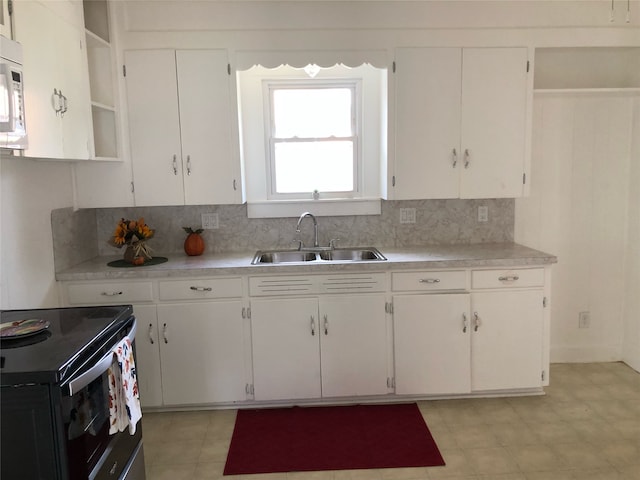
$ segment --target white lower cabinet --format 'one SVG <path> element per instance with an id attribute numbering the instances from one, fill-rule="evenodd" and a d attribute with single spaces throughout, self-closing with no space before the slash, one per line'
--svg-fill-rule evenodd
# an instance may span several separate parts
<path id="1" fill-rule="evenodd" d="M 385 311 L 385 296 L 381 294 L 299 298 L 269 298 L 251 299 L 251 315 L 253 354 L 254 396 L 257 401 L 349 396 L 361 396 L 387 394 L 387 333 Z"/>
<path id="2" fill-rule="evenodd" d="M 469 393 L 471 389 L 470 330 L 469 318 L 470 314 L 470 294 L 418 294 L 416 295 L 397 295 L 393 297 L 394 322 L 395 392 L 401 395 L 405 394 L 420 395 L 449 393 L 454 394 Z"/>
<path id="3" fill-rule="evenodd" d="M 134 305 L 134 313 L 138 322 L 138 332 L 136 340 L 136 355 L 141 404 L 146 407 L 233 402 L 246 400 L 244 360 L 244 341 L 243 322 L 241 317 L 242 305 L 239 301 L 231 301 L 182 304 Z"/>
<path id="4" fill-rule="evenodd" d="M 163 399 L 161 361 L 157 323 L 157 305 L 133 305 L 134 313 L 136 317 L 138 330 L 135 342 L 136 366 L 140 397 L 141 407 L 158 407 L 162 405 Z"/>
<path id="5" fill-rule="evenodd" d="M 519 267 L 508 269 L 401 270 L 389 273 L 317 274 L 259 277 L 216 277 L 206 278 L 75 281 L 63 283 L 63 302 L 70 306 L 132 303 L 138 323 L 136 353 L 141 402 L 144 408 L 230 404 L 238 402 L 293 402 L 305 400 L 325 401 L 389 396 L 389 398 L 536 392 L 547 383 L 550 314 L 548 309 L 549 267 Z"/>
<path id="6" fill-rule="evenodd" d="M 320 301 L 320 334 L 321 356 L 322 397 L 381 395 L 387 393 L 387 335 L 385 309 L 385 295 L 357 295 L 322 297 Z"/>
<path id="7" fill-rule="evenodd" d="M 162 369 L 163 405 L 176 405 L 201 404 L 242 401 L 246 399 L 244 360 L 244 337 L 242 315 L 242 304 L 240 300 L 183 304 L 161 304 L 157 306 L 160 354 Z"/>
<path id="8" fill-rule="evenodd" d="M 441 395 L 522 390 L 540 388 L 545 384 L 544 373 L 547 367 L 545 326 L 548 322 L 548 314 L 545 310 L 545 272 L 543 268 L 520 268 L 508 270 L 470 270 L 470 282 L 452 272 L 397 272 L 392 274 L 393 289 L 399 292 L 393 296 L 393 315 L 395 378 L 395 390 L 397 395 Z M 449 292 L 441 292 L 442 288 L 449 288 Z M 422 293 L 428 289 L 435 293 Z"/>
<path id="9" fill-rule="evenodd" d="M 543 383 L 543 339 L 544 293 L 542 289 L 524 290 L 477 292 L 472 293 L 472 317 L 473 333 L 471 339 L 471 387 L 473 391 L 505 390 L 541 387 Z"/>
<path id="10" fill-rule="evenodd" d="M 252 336 L 254 400 L 271 400 L 317 398 L 321 396 L 319 336 L 318 323 L 318 302 L 316 298 L 302 298 L 282 299 L 259 299 L 251 301 L 251 328 Z"/>

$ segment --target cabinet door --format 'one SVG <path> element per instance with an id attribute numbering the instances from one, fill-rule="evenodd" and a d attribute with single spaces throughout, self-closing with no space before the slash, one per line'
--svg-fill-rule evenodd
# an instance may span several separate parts
<path id="1" fill-rule="evenodd" d="M 158 305 L 158 326 L 160 330 L 160 346 L 162 370 L 163 399 L 165 405 L 180 405 L 242 401 L 246 399 L 245 381 L 243 321 L 241 317 L 242 305 L 240 301 L 222 301 L 185 304 L 174 304 Z"/>
<path id="2" fill-rule="evenodd" d="M 540 387 L 543 383 L 541 378 L 543 367 L 542 349 L 543 341 L 543 290 L 525 290 L 521 291 L 500 291 L 472 293 L 472 340 L 471 344 L 472 360 L 472 390 L 476 391 Z"/>
<path id="3" fill-rule="evenodd" d="M 137 375 L 140 394 L 140 402 L 143 407 L 156 407 L 162 405 L 162 388 L 161 371 L 160 348 L 157 324 L 157 313 L 155 305 L 134 305 L 134 315 L 136 316 L 138 329 L 135 341 Z"/>
<path id="4" fill-rule="evenodd" d="M 65 159 L 73 159 L 88 160 L 91 156 L 92 122 L 85 34 L 83 30 L 66 25 L 57 29 L 56 36 L 59 52 L 65 52 L 58 56 L 58 66 L 62 71 L 62 76 L 59 88 L 64 96 L 65 112 L 61 119 L 63 146 L 63 154 Z"/>
<path id="5" fill-rule="evenodd" d="M 180 111 L 180 124 L 185 192 L 185 204 L 190 205 L 239 203 L 240 161 L 234 156 L 231 111 L 230 80 L 226 50 L 178 50 L 176 56 Z"/>
<path id="6" fill-rule="evenodd" d="M 461 198 L 489 198 L 518 197 L 523 195 L 523 176 L 525 165 L 525 141 L 527 106 L 527 62 L 528 54 L 526 48 L 464 48 L 463 52 L 462 95 L 462 127 L 461 136 L 462 162 L 469 161 L 468 169 L 463 167 L 461 179 Z M 463 158 L 468 150 L 468 159 Z"/>
<path id="7" fill-rule="evenodd" d="M 420 295 L 398 295 L 393 297 L 394 321 L 395 384 L 397 394 L 441 394 L 468 393 L 470 389 L 470 335 L 469 316 L 470 294 L 422 294 Z"/>
<path id="8" fill-rule="evenodd" d="M 459 193 L 459 171 L 462 166 L 460 150 L 461 52 L 460 48 L 401 48 L 396 51 L 396 105 L 395 178 L 394 199 L 458 198 Z"/>
<path id="9" fill-rule="evenodd" d="M 26 121 L 29 137 L 29 146 L 24 155 L 31 157 L 63 159 L 88 159 L 91 121 L 90 110 L 89 83 L 83 30 L 81 26 L 82 6 L 77 2 L 14 2 L 16 38 L 23 46 Z M 54 89 L 66 97 L 66 103 L 54 93 Z M 66 113 L 55 112 L 66 104 Z"/>
<path id="10" fill-rule="evenodd" d="M 32 1 L 28 2 L 14 2 L 15 10 L 15 22 L 16 40 L 23 45 L 24 79 L 25 77 L 24 95 L 26 122 L 28 133 L 29 147 L 24 154 L 30 157 L 63 158 L 62 126 L 60 118 L 53 107 L 54 91 L 60 88 L 60 71 L 58 67 L 58 46 L 56 41 L 60 24 L 52 11 L 39 2 Z"/>
<path id="11" fill-rule="evenodd" d="M 379 295 L 363 295 L 324 297 L 320 299 L 320 320 L 322 397 L 387 394 L 387 335 L 384 294 Z"/>
<path id="12" fill-rule="evenodd" d="M 253 352 L 254 396 L 257 401 L 272 400 L 316 398 L 321 397 L 320 364 L 320 353 L 319 348 L 320 328 L 318 320 L 318 301 L 314 298 L 293 298 L 291 299 L 257 299 L 251 301 L 251 325 Z"/>
<path id="13" fill-rule="evenodd" d="M 146 205 L 184 205 L 184 198 L 176 74 L 175 65 L 175 52 L 171 50 L 136 50 L 125 52 L 128 117 L 133 176 L 135 184 L 135 202 L 137 206 Z"/>

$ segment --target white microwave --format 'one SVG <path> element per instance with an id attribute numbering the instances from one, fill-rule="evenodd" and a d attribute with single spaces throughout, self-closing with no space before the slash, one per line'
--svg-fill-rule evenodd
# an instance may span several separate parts
<path id="1" fill-rule="evenodd" d="M 28 146 L 24 103 L 24 81 L 22 69 L 22 46 L 18 43 L 0 35 L 0 148 L 25 150 Z"/>

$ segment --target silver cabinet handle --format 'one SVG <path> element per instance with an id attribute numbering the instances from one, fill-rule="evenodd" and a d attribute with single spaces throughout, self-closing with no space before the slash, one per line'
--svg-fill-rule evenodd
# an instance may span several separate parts
<path id="1" fill-rule="evenodd" d="M 328 335 L 328 319 L 327 315 L 324 315 L 324 331 L 325 335 Z"/>
<path id="2" fill-rule="evenodd" d="M 60 113 L 60 114 L 62 118 L 67 111 L 68 110 L 67 97 L 63 95 L 61 91 L 59 93 L 61 97 L 62 101 L 62 109 Z"/>
<path id="3" fill-rule="evenodd" d="M 212 291 L 212 287 L 204 287 L 194 286 L 190 286 L 190 289 L 194 291 L 206 292 L 210 292 Z"/>
<path id="4" fill-rule="evenodd" d="M 464 154 L 464 167 L 467 169 L 470 163 L 470 153 L 468 149 L 465 149 Z"/>
<path id="5" fill-rule="evenodd" d="M 474 331 L 476 331 L 476 333 L 481 325 L 481 321 L 479 316 L 477 312 L 474 312 Z"/>
<path id="6" fill-rule="evenodd" d="M 190 176 L 191 174 L 191 164 L 190 155 L 187 155 L 187 175 Z"/>
<path id="7" fill-rule="evenodd" d="M 175 175 L 177 175 L 177 155 L 174 154 L 172 158 L 172 166 L 174 174 Z"/>
<path id="8" fill-rule="evenodd" d="M 60 94 L 56 88 L 55 87 L 51 98 L 52 102 L 52 106 L 55 112 L 55 113 L 57 117 L 62 110 L 62 106 L 61 102 L 62 98 Z"/>
<path id="9" fill-rule="evenodd" d="M 519 276 L 517 275 L 507 275 L 505 276 L 501 276 L 497 279 L 500 281 L 505 282 L 511 282 L 519 280 Z"/>
<path id="10" fill-rule="evenodd" d="M 438 278 L 425 278 L 419 280 L 419 283 L 424 283 L 431 284 L 440 283 L 441 280 Z"/>
<path id="11" fill-rule="evenodd" d="M 315 336 L 315 320 L 313 314 L 310 318 L 311 322 L 310 321 L 311 327 L 311 332 L 312 336 Z"/>
<path id="12" fill-rule="evenodd" d="M 149 329 L 148 333 L 149 339 L 150 344 L 155 344 L 152 333 L 153 333 L 153 324 L 150 323 L 149 325 Z"/>
<path id="13" fill-rule="evenodd" d="M 452 164 L 452 168 L 456 168 L 458 160 L 457 155 L 457 151 L 455 147 L 452 151 L 452 160 L 453 160 Z"/>
<path id="14" fill-rule="evenodd" d="M 163 333 L 164 343 L 167 344 L 168 344 L 168 327 L 166 323 L 164 323 L 163 326 Z"/>
<path id="15" fill-rule="evenodd" d="M 462 314 L 463 320 L 463 333 L 466 333 L 469 325 L 468 319 L 466 313 L 464 313 Z"/>
<path id="16" fill-rule="evenodd" d="M 118 296 L 123 294 L 123 291 L 113 291 L 111 292 L 101 292 L 101 295 L 104 296 Z"/>
<path id="17" fill-rule="evenodd" d="M 237 189 L 237 183 L 235 179 L 233 181 L 233 190 L 236 191 Z"/>

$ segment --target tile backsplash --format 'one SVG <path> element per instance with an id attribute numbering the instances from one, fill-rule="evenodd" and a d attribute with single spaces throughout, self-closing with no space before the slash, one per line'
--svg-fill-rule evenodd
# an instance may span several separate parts
<path id="1" fill-rule="evenodd" d="M 139 207 L 74 210 L 70 208 L 53 210 L 51 215 L 56 271 L 60 271 L 96 256 L 121 255 L 121 251 L 109 245 L 107 241 L 113 233 L 117 221 L 122 217 L 132 219 L 144 217 L 147 224 L 156 231 L 154 238 L 148 241 L 154 252 L 166 254 L 182 253 L 185 236 L 182 226 L 201 227 L 201 213 L 218 213 L 219 228 L 203 232 L 207 253 L 252 251 L 258 249 L 291 248 L 295 246 L 297 218 L 275 218 L 263 219 L 247 218 L 246 205 L 201 206 Z M 382 201 L 381 215 L 338 216 L 318 217 L 320 245 L 327 245 L 330 239 L 338 239 L 337 246 L 405 247 L 440 244 L 461 244 L 507 242 L 513 242 L 515 203 L 513 199 Z M 302 225 L 301 237 L 306 245 L 312 245 L 312 221 L 306 218 Z M 416 223 L 400 223 L 400 208 L 416 208 Z M 478 206 L 488 206 L 488 222 L 478 222 Z"/>

